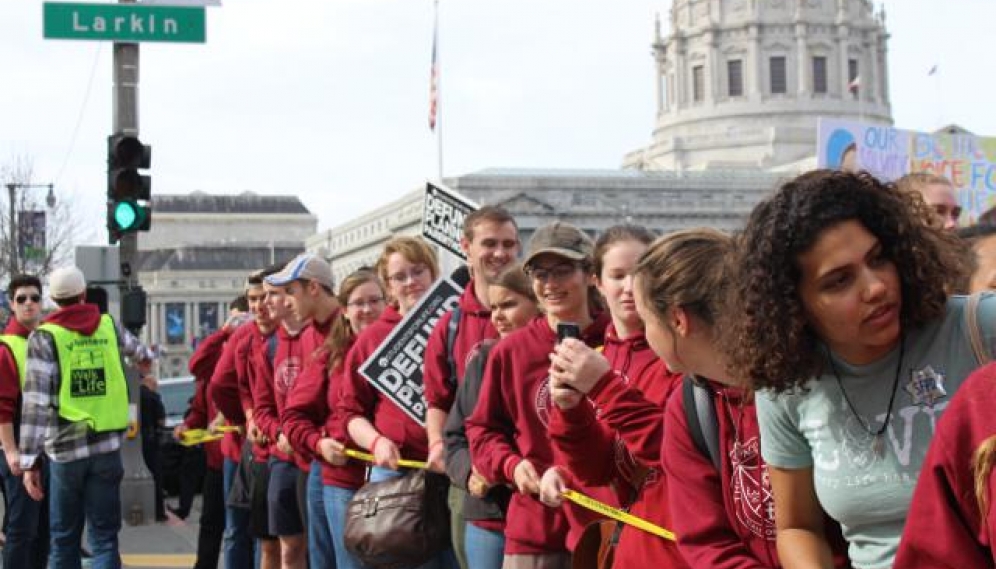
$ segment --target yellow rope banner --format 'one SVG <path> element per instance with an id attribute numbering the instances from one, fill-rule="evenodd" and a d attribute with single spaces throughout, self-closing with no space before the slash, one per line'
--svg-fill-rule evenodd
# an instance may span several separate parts
<path id="1" fill-rule="evenodd" d="M 184 446 L 193 446 L 213 441 L 219 440 L 223 438 L 223 434 L 217 433 L 212 433 L 205 429 L 188 429 L 182 433 L 181 437 L 180 444 Z"/>
<path id="2" fill-rule="evenodd" d="M 372 463 L 374 462 L 374 458 L 372 454 L 354 449 L 346 449 L 342 452 L 348 456 L 356 459 Z M 402 467 L 420 469 L 427 469 L 428 467 L 427 463 L 428 462 L 404 459 L 398 459 L 398 465 Z"/>
<path id="3" fill-rule="evenodd" d="M 578 505 L 618 521 L 632 526 L 647 532 L 672 541 L 676 540 L 674 533 L 643 519 L 613 507 L 573 490 L 568 489 L 564 491 L 563 496 Z"/>

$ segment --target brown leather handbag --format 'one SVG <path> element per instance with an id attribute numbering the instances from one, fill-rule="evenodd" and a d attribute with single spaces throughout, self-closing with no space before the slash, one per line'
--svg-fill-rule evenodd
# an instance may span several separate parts
<path id="1" fill-rule="evenodd" d="M 376 569 L 401 569 L 420 566 L 450 545 L 450 521 L 447 503 L 448 481 L 444 476 L 422 470 L 410 470 L 401 477 L 364 485 L 354 496 L 347 507 L 344 539 L 347 549 L 366 566 Z"/>
<path id="2" fill-rule="evenodd" d="M 587 524 L 572 554 L 572 569 L 611 569 L 614 560 L 615 544 L 613 540 L 618 540 L 618 523 L 613 520 L 598 520 Z"/>

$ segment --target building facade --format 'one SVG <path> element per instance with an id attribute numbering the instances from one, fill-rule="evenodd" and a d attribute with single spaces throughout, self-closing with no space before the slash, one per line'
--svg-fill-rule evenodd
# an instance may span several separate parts
<path id="1" fill-rule="evenodd" d="M 154 222 L 149 232 L 139 234 L 139 282 L 147 294 L 147 323 L 143 331 L 143 341 L 160 349 L 159 374 L 163 377 L 188 375 L 187 364 L 198 341 L 220 327 L 227 320 L 229 303 L 244 291 L 246 278 L 249 273 L 273 264 L 285 262 L 303 250 L 305 238 L 317 230 L 317 218 L 294 196 L 267 196 L 245 193 L 238 195 L 210 195 L 200 191 L 187 195 L 156 195 L 154 205 Z"/>
<path id="2" fill-rule="evenodd" d="M 656 77 L 657 118 L 651 144 L 624 156 L 623 167 L 650 170 L 674 170 L 722 168 L 773 168 L 803 160 L 815 154 L 816 126 L 819 117 L 892 124 L 888 82 L 887 39 L 884 10 L 875 14 L 870 0 L 674 0 L 668 21 L 670 32 L 663 36 L 659 20 L 653 49 Z"/>
<path id="3" fill-rule="evenodd" d="M 477 203 L 500 205 L 514 216 L 520 228 L 520 236 L 525 244 L 536 228 L 556 220 L 571 222 L 594 236 L 610 226 L 622 223 L 637 223 L 661 233 L 703 225 L 731 232 L 740 226 L 753 206 L 787 176 L 776 172 L 721 171 L 676 172 L 620 170 L 491 169 L 445 180 L 447 186 Z M 361 266 L 374 264 L 385 242 L 395 235 L 420 235 L 425 189 L 419 188 L 350 222 L 309 237 L 305 248 L 330 260 L 337 282 Z M 456 262 L 448 258 L 443 271 L 455 268 Z"/>

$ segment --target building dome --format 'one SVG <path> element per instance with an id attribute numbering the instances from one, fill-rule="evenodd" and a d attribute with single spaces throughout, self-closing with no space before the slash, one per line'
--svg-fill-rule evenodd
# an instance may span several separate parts
<path id="1" fill-rule="evenodd" d="M 627 154 L 623 167 L 647 170 L 691 170 L 725 168 L 773 168 L 803 161 L 815 155 L 817 119 L 822 117 L 892 125 L 888 86 L 885 11 L 874 12 L 870 0 L 674 0 L 670 13 L 668 35 L 662 35 L 658 20 L 653 48 L 657 78 L 657 120 L 650 146 Z"/>

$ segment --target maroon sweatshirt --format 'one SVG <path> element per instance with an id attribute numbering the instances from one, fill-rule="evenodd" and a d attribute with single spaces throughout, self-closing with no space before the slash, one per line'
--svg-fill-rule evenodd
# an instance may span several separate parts
<path id="1" fill-rule="evenodd" d="M 291 456 L 277 449 L 277 440 L 283 430 L 280 418 L 289 392 L 293 390 L 306 360 L 304 333 L 307 327 L 293 334 L 284 327 L 279 325 L 277 332 L 277 342 L 275 350 L 271 350 L 268 340 L 258 344 L 252 348 L 250 363 L 253 406 L 253 418 L 259 428 L 270 439 L 269 452 L 271 456 L 286 462 L 292 462 L 304 471 L 309 471 L 312 452 L 296 452 Z M 272 363 L 270 356 L 273 352 Z"/>
<path id="2" fill-rule="evenodd" d="M 328 352 L 320 346 L 309 358 L 293 390 L 289 393 L 281 416 L 284 432 L 297 452 L 312 455 L 321 463 L 323 484 L 357 490 L 365 481 L 365 465 L 351 459 L 343 467 L 326 463 L 316 452 L 317 443 L 326 435 L 346 444 L 349 440 L 340 421 L 336 420 L 331 411 L 334 407 L 333 387 L 342 382 L 342 364 L 331 375 L 328 369 Z M 304 341 L 313 343 L 321 338 L 323 342 L 331 326 L 331 319 L 323 326 L 309 328 L 311 339 Z"/>
<path id="3" fill-rule="evenodd" d="M 249 350 L 254 336 L 263 337 L 255 322 L 246 322 L 230 333 L 223 347 L 221 355 L 213 371 L 207 390 L 207 397 L 225 417 L 229 425 L 245 426 L 245 410 L 252 408 L 251 393 L 249 386 L 248 370 Z M 221 447 L 224 457 L 236 463 L 241 460 L 241 448 L 244 440 L 243 436 L 236 433 L 228 433 L 222 441 Z M 267 456 L 262 448 L 258 452 L 254 447 L 254 455 L 257 460 L 265 461 Z"/>
<path id="4" fill-rule="evenodd" d="M 440 318 L 428 340 L 424 355 L 423 380 L 426 400 L 429 407 L 449 412 L 454 402 L 457 386 L 450 382 L 451 373 L 447 343 L 450 322 L 454 313 L 448 312 Z M 490 319 L 490 309 L 479 302 L 474 291 L 474 280 L 467 285 L 459 301 L 461 316 L 453 346 L 453 361 L 457 369 L 457 381 L 462 383 L 468 361 L 476 353 L 481 342 L 486 339 L 495 339 L 499 336 Z"/>
<path id="5" fill-rule="evenodd" d="M 224 327 L 210 335 L 199 343 L 188 364 L 189 369 L 195 378 L 196 385 L 194 399 L 190 407 L 190 412 L 184 422 L 188 428 L 206 428 L 218 413 L 217 408 L 208 396 L 208 388 L 215 369 L 220 359 L 225 345 L 230 335 L 229 331 Z M 224 453 L 221 447 L 225 439 L 221 441 L 212 441 L 204 444 L 208 468 L 221 469 L 223 465 Z M 237 433 L 226 433 L 225 438 L 231 438 L 230 444 L 241 444 L 240 436 L 237 440 Z"/>
<path id="6" fill-rule="evenodd" d="M 983 521 L 975 494 L 972 456 L 981 443 L 996 433 L 996 363 L 991 363 L 971 374 L 959 388 L 939 421 L 918 479 L 894 565 L 895 569 L 918 568 L 982 569 L 996 567 L 996 470 L 990 471 L 987 488 L 988 506 Z"/>
<path id="7" fill-rule="evenodd" d="M 501 339 L 492 350 L 486 367 L 477 406 L 466 422 L 466 430 L 474 465 L 482 475 L 493 484 L 514 484 L 514 468 L 525 458 L 531 462 L 540 476 L 554 464 L 553 447 L 547 432 L 553 405 L 549 391 L 549 355 L 558 340 L 556 334 L 544 317 L 538 317 L 522 328 Z M 535 496 L 514 493 L 507 514 L 505 554 L 536 554 L 568 551 L 569 515 L 577 521 L 576 527 L 595 518 L 568 501 L 559 509 L 546 507 Z M 582 333 L 582 341 L 591 346 L 601 346 L 608 318 L 602 315 Z"/>
<path id="8" fill-rule="evenodd" d="M 710 459 L 701 452 L 692 440 L 686 418 L 683 399 L 679 391 L 666 407 L 663 450 L 664 469 L 668 480 L 668 494 L 673 522 L 673 531 L 677 534 L 680 551 L 690 566 L 720 569 L 779 568 L 775 539 L 774 503 L 766 468 L 760 454 L 760 435 L 753 397 L 745 398 L 743 390 L 714 383 L 709 384 L 713 388 L 718 430 L 722 472 L 717 472 Z"/>
<path id="9" fill-rule="evenodd" d="M 0 396 L 0 423 L 15 423 L 15 433 L 18 430 L 16 426 L 19 422 L 21 391 L 19 372 L 15 358 L 5 344 L 0 344 Z M 15 317 L 11 317 L 2 333 L 9 335 L 16 335 L 26 339 L 31 332 L 17 321 Z"/>
<path id="10" fill-rule="evenodd" d="M 665 403 L 680 384 L 680 376 L 671 373 L 650 348 L 642 332 L 623 341 L 611 326 L 606 333 L 604 353 L 613 369 L 587 394 L 598 410 L 584 404 L 565 411 L 555 407 L 550 427 L 558 462 L 566 465 L 577 480 L 590 487 L 612 487 L 620 504 L 630 506 L 631 513 L 669 530 L 673 525 L 667 498 L 667 482 L 660 465 L 660 451 L 663 440 Z M 677 569 L 688 567 L 674 543 L 625 524 L 614 556 L 618 567 L 633 567 L 650 564 Z M 637 467 L 646 472 L 637 495 Z"/>
<path id="11" fill-rule="evenodd" d="M 344 364 L 345 372 L 341 390 L 336 397 L 336 408 L 334 412 L 345 428 L 354 417 L 363 417 L 370 421 L 379 433 L 393 442 L 398 448 L 402 458 L 423 461 L 427 458 L 428 450 L 427 436 L 423 427 L 416 422 L 390 400 L 382 396 L 358 371 L 361 366 L 403 318 L 394 306 L 388 306 L 376 321 L 363 330 L 348 353 Z"/>

